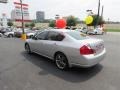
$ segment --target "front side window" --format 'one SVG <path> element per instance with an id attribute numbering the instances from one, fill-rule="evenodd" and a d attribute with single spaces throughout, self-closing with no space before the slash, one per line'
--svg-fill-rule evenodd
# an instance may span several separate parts
<path id="1" fill-rule="evenodd" d="M 56 41 L 62 41 L 64 39 L 64 35 L 63 35 L 60 33 L 52 31 L 50 31 L 47 37 L 47 40 Z"/>
<path id="2" fill-rule="evenodd" d="M 40 40 L 45 40 L 48 33 L 48 31 L 43 31 L 45 32 L 42 32 L 37 35 L 36 36 L 37 39 Z"/>

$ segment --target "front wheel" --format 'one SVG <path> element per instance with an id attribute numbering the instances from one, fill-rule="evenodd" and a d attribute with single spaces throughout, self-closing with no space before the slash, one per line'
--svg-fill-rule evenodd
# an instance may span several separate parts
<path id="1" fill-rule="evenodd" d="M 13 38 L 13 35 L 11 34 L 7 36 L 10 38 Z"/>
<path id="2" fill-rule="evenodd" d="M 61 53 L 59 53 L 55 55 L 55 61 L 56 65 L 59 69 L 64 70 L 68 69 L 69 65 L 68 66 L 68 61 L 65 55 Z"/>
<path id="3" fill-rule="evenodd" d="M 97 32 L 95 32 L 95 35 L 97 35 Z"/>
<path id="4" fill-rule="evenodd" d="M 29 44 L 25 44 L 25 48 L 26 52 L 30 54 L 31 52 Z"/>

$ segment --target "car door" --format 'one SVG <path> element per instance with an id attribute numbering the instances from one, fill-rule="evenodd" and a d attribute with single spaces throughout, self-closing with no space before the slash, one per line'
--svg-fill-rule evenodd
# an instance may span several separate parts
<path id="1" fill-rule="evenodd" d="M 34 36 L 32 40 L 32 50 L 37 53 L 42 54 L 43 54 L 43 49 L 44 51 L 43 47 L 43 43 L 46 38 L 46 37 L 48 33 L 48 31 L 45 31 L 41 32 Z"/>
<path id="2" fill-rule="evenodd" d="M 44 54 L 45 55 L 49 57 L 49 58 L 53 58 L 54 53 L 57 51 L 58 51 L 59 44 L 60 44 L 64 37 L 63 35 L 58 32 L 53 31 L 49 31 L 48 35 L 47 36 L 47 40 L 43 42 Z"/>

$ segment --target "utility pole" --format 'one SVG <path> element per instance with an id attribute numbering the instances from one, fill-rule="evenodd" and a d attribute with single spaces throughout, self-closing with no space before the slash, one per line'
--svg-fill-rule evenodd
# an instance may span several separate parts
<path id="1" fill-rule="evenodd" d="M 23 9 L 23 5 L 22 0 L 20 0 L 21 5 L 21 9 L 22 21 L 22 37 L 21 35 L 22 40 L 26 40 L 26 35 L 24 29 L 24 16 Z"/>
<path id="2" fill-rule="evenodd" d="M 101 0 L 99 0 L 98 5 L 98 9 L 97 20 L 96 26 L 97 26 L 99 22 L 99 18 L 100 10 L 100 3 L 101 5 L 100 1 Z"/>
<path id="3" fill-rule="evenodd" d="M 101 18 L 102 17 L 103 17 L 104 6 L 102 6 Z"/>
<path id="4" fill-rule="evenodd" d="M 22 30 L 23 34 L 25 34 L 24 27 L 24 20 L 23 11 L 23 7 L 22 3 L 23 5 L 22 0 L 20 0 L 21 5 L 21 9 L 22 21 Z"/>

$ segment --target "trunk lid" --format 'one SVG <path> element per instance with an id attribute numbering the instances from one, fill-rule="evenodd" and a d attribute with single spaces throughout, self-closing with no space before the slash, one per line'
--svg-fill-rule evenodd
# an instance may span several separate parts
<path id="1" fill-rule="evenodd" d="M 88 39 L 82 40 L 82 44 L 85 45 L 86 45 L 92 49 L 93 49 L 95 53 L 94 54 L 96 55 L 100 53 L 104 50 L 104 41 L 100 39 L 90 38 Z"/>

